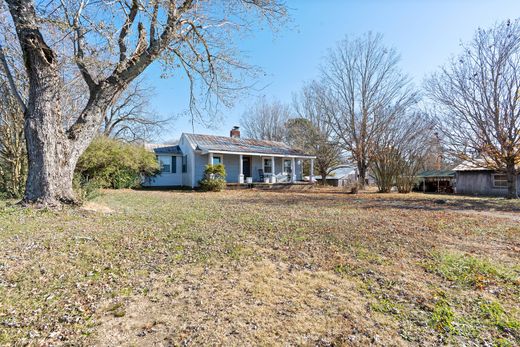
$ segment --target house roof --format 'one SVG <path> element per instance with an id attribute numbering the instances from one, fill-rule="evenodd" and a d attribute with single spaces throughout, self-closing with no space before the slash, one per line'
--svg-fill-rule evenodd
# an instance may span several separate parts
<path id="1" fill-rule="evenodd" d="M 194 134 L 189 134 L 185 133 L 184 135 L 190 142 L 196 146 L 196 149 L 205 152 L 219 152 L 242 153 L 249 153 L 271 155 L 297 156 L 314 158 L 314 156 L 307 154 L 303 151 L 292 147 L 282 142 L 240 138 L 236 138 L 221 136 Z"/>
<path id="2" fill-rule="evenodd" d="M 343 166 L 339 166 L 332 170 L 326 178 L 328 180 L 339 180 L 344 178 L 350 175 L 354 174 L 356 169 L 353 167 L 342 165 Z M 321 179 L 321 175 L 317 175 L 316 177 L 315 175 L 315 179 Z"/>
<path id="3" fill-rule="evenodd" d="M 479 159 L 475 160 L 469 161 L 465 161 L 460 164 L 453 169 L 455 171 L 496 171 L 496 169 L 492 167 L 490 167 L 489 163 L 488 165 L 484 159 Z M 520 165 L 517 165 L 517 168 L 520 168 Z"/>
<path id="4" fill-rule="evenodd" d="M 439 177 L 447 178 L 451 178 L 455 177 L 455 171 L 451 170 L 428 170 L 420 173 L 416 176 L 423 178 L 441 178 Z"/>
<path id="5" fill-rule="evenodd" d="M 182 154 L 182 152 L 181 148 L 177 145 L 172 145 L 170 146 L 161 146 L 153 148 L 153 151 L 157 154 Z"/>

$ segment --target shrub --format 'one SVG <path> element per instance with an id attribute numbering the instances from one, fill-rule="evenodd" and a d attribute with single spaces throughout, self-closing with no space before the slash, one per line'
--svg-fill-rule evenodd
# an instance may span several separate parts
<path id="1" fill-rule="evenodd" d="M 445 279 L 465 286 L 481 288 L 485 287 L 488 282 L 498 281 L 505 282 L 513 282 L 516 277 L 512 271 L 493 263 L 488 260 L 475 257 L 463 253 L 453 252 L 434 252 L 432 255 L 432 260 L 426 265 L 426 269 L 438 274 Z"/>
<path id="2" fill-rule="evenodd" d="M 436 302 L 433 310 L 431 318 L 430 323 L 434 329 L 440 332 L 452 333 L 455 332 L 455 328 L 454 323 L 455 316 L 450 304 L 446 298 L 444 293 L 440 293 L 440 296 Z"/>
<path id="3" fill-rule="evenodd" d="M 95 179 L 87 179 L 83 177 L 79 174 L 75 172 L 73 180 L 73 187 L 75 195 L 79 202 L 91 200 L 95 198 L 100 195 L 99 189 L 101 188 L 101 184 Z"/>
<path id="4" fill-rule="evenodd" d="M 204 191 L 214 191 L 216 192 L 225 189 L 226 185 L 226 173 L 225 168 L 223 164 L 216 165 L 207 165 L 204 172 L 204 178 L 199 181 L 200 188 Z"/>
<path id="5" fill-rule="evenodd" d="M 111 188 L 115 189 L 128 188 L 134 188 L 140 185 L 143 176 L 151 176 L 157 174 L 159 170 L 159 165 L 154 154 L 142 147 L 102 136 L 95 139 L 79 159 L 76 169 L 76 173 L 80 176 L 78 180 L 81 186 L 89 185 L 101 188 Z"/>

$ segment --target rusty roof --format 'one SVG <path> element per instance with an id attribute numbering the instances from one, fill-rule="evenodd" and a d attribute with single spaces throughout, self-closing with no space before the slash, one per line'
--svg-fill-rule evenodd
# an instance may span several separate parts
<path id="1" fill-rule="evenodd" d="M 254 153 L 270 155 L 284 155 L 291 156 L 314 157 L 313 155 L 307 154 L 303 151 L 292 147 L 282 142 L 240 138 L 235 138 L 223 136 L 206 135 L 198 134 L 189 134 L 185 133 L 185 135 L 190 142 L 196 146 L 198 150 L 207 151 L 229 152 L 244 153 Z"/>

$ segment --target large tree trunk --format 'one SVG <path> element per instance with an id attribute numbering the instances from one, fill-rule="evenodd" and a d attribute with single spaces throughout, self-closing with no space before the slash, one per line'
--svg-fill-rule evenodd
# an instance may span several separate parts
<path id="1" fill-rule="evenodd" d="M 58 73 L 57 59 L 53 51 L 49 49 L 38 32 L 28 30 L 18 34 L 23 38 L 25 63 L 30 83 L 28 104 L 25 113 L 25 120 L 24 127 L 27 147 L 28 161 L 28 175 L 23 202 L 53 207 L 63 203 L 71 203 L 75 201 L 72 186 L 72 178 L 75 165 L 78 158 L 71 156 L 71 143 L 63 130 L 61 107 L 61 95 L 62 83 Z"/>
<path id="2" fill-rule="evenodd" d="M 41 131 L 39 127 L 35 125 L 36 121 L 31 117 L 26 120 L 26 135 L 28 158 L 28 174 L 24 199 L 24 203 L 33 203 L 47 207 L 56 207 L 63 203 L 70 204 L 76 202 L 72 187 L 72 183 L 74 171 L 78 157 L 73 155 L 70 149 L 70 145 L 67 140 L 62 137 L 60 133 L 56 134 L 56 131 L 50 133 Z M 38 116 L 34 114 L 30 116 Z"/>
<path id="3" fill-rule="evenodd" d="M 318 170 L 319 174 L 322 178 L 321 183 L 322 186 L 326 186 L 327 184 L 327 178 L 328 170 L 324 168 L 319 167 Z"/>
<path id="4" fill-rule="evenodd" d="M 358 185 L 360 189 L 364 189 L 365 185 L 366 176 L 367 172 L 367 166 L 365 162 L 361 160 L 357 162 L 358 174 Z"/>
<path id="5" fill-rule="evenodd" d="M 517 183 L 518 177 L 517 179 L 517 174 L 515 166 L 514 159 L 507 163 L 506 167 L 507 185 L 508 191 L 507 198 L 509 199 L 513 199 L 518 198 Z"/>
<path id="6" fill-rule="evenodd" d="M 28 177 L 23 202 L 28 203 L 35 203 L 42 206 L 54 207 L 62 204 L 76 202 L 72 186 L 74 170 L 79 157 L 91 142 L 98 130 L 103 116 L 109 106 L 119 94 L 123 90 L 154 61 L 175 36 L 173 32 L 179 17 L 173 14 L 176 2 L 170 2 L 167 29 L 157 38 L 152 34 L 153 39 L 147 49 L 146 32 L 142 23 L 138 25 L 139 36 L 134 53 L 130 58 L 123 54 L 117 67 L 109 77 L 97 82 L 90 74 L 83 60 L 83 52 L 80 46 L 83 39 L 82 33 L 78 32 L 76 63 L 89 89 L 89 101 L 70 129 L 65 129 L 62 117 L 60 92 L 63 88 L 59 72 L 58 61 L 55 53 L 45 42 L 39 28 L 40 24 L 32 0 L 6 0 L 14 22 L 23 54 L 25 66 L 29 81 L 29 95 L 27 105 L 20 101 L 24 109 L 24 126 L 28 156 Z M 191 8 L 192 1 L 185 1 L 179 11 L 184 12 Z"/>

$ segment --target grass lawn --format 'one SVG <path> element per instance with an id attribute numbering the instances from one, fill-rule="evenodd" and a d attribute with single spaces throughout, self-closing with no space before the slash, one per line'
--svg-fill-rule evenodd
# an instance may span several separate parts
<path id="1" fill-rule="evenodd" d="M 22 344 L 131 345 L 368 345 L 484 345 L 511 346 L 520 344 L 520 203 L 497 199 L 483 199 L 417 194 L 406 195 L 348 194 L 319 189 L 305 192 L 232 191 L 215 193 L 132 191 L 107 191 L 83 208 L 58 212 L 25 210 L 0 201 L 0 345 Z"/>

